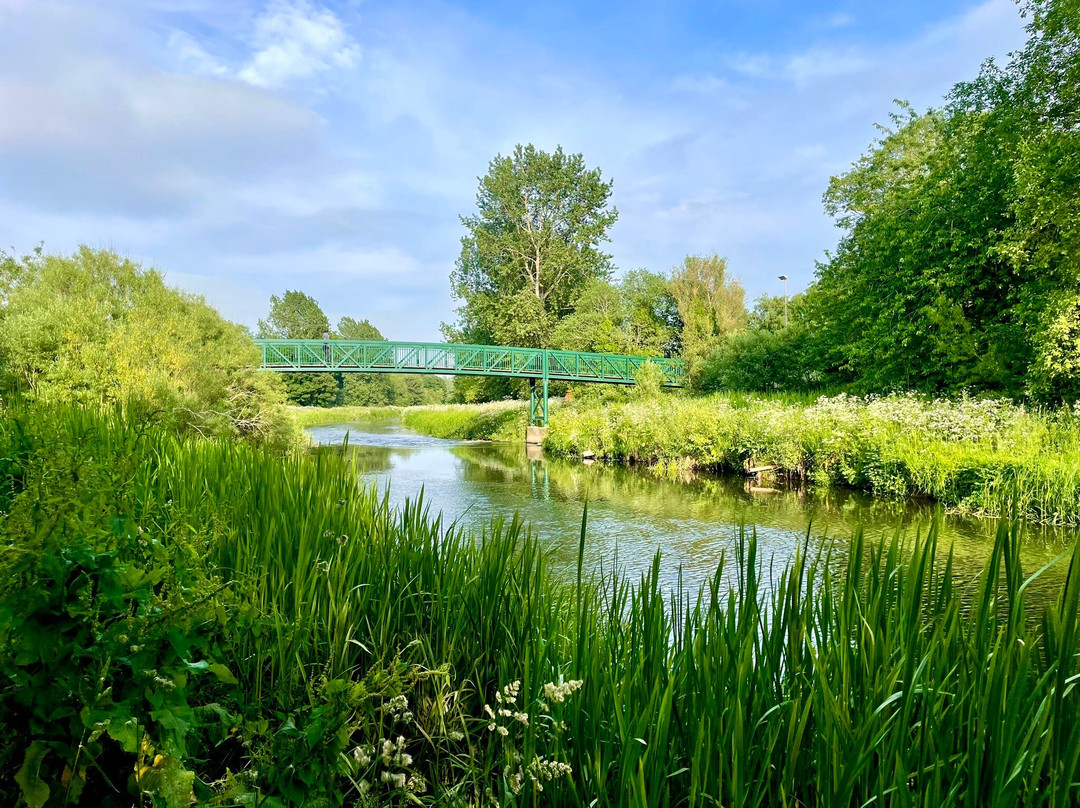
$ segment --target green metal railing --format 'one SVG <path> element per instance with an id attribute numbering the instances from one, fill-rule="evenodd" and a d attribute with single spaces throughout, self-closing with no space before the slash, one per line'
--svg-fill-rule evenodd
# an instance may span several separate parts
<path id="1" fill-rule="evenodd" d="M 656 363 L 665 376 L 665 386 L 681 387 L 685 379 L 685 369 L 682 360 L 659 358 L 513 347 L 380 341 L 256 339 L 262 353 L 261 369 L 283 372 L 378 372 L 500 376 L 530 379 L 530 423 L 547 423 L 548 384 L 550 380 L 619 384 L 633 384 L 638 370 L 648 362 Z M 542 394 L 537 396 L 535 391 L 536 381 L 542 381 Z"/>

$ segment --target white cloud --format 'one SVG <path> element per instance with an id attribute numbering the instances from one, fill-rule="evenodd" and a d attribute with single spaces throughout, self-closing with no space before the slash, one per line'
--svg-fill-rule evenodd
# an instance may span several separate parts
<path id="1" fill-rule="evenodd" d="M 360 48 L 339 17 L 327 8 L 314 6 L 304 0 L 289 3 L 280 0 L 271 5 L 256 21 L 252 42 L 256 51 L 247 63 L 238 73 L 240 79 L 256 86 L 274 88 L 284 86 L 298 79 L 306 79 L 330 70 L 347 70 L 356 66 L 360 58 Z"/>
<path id="2" fill-rule="evenodd" d="M 167 46 L 181 71 L 197 75 L 222 77 L 228 75 L 229 71 L 228 67 L 215 59 L 187 32 L 175 30 L 170 33 Z"/>

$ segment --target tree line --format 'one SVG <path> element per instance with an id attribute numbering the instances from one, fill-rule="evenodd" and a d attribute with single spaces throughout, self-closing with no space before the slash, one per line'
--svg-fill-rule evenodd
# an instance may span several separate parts
<path id="1" fill-rule="evenodd" d="M 763 295 L 748 310 L 742 285 L 719 254 L 690 256 L 665 273 L 641 268 L 619 274 L 604 246 L 619 213 L 612 203 L 612 182 L 579 155 L 524 146 L 494 158 L 479 183 L 475 212 L 461 219 L 466 232 L 449 283 L 459 305 L 456 322 L 442 325 L 447 341 L 683 357 L 693 385 L 702 390 L 987 392 L 1052 403 L 1080 399 L 1080 0 L 1034 0 L 1023 5 L 1029 39 L 1004 65 L 987 61 L 974 80 L 957 84 L 940 105 L 921 114 L 903 103 L 861 159 L 829 183 L 823 202 L 844 234 L 816 268 L 814 283 L 790 299 Z M 246 328 L 226 321 L 200 297 L 169 288 L 160 274 L 105 250 L 82 248 L 70 256 L 0 254 L 0 395 L 136 406 L 187 429 L 287 446 L 295 430 L 281 405 L 402 405 L 504 398 L 525 392 L 519 381 L 468 376 L 449 385 L 439 377 L 396 374 L 257 374 L 258 353 Z M 334 329 L 316 300 L 297 290 L 274 296 L 257 332 L 264 337 L 384 339 L 369 321 L 342 316 Z"/>

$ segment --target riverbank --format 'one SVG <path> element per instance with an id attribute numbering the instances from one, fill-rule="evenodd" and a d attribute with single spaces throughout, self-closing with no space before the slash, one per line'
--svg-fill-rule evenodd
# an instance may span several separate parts
<path id="1" fill-rule="evenodd" d="M 887 497 L 927 496 L 961 513 L 997 516 L 1007 508 L 1026 519 L 1063 525 L 1080 525 L 1080 414 L 1072 410 L 1036 411 L 999 400 L 932 400 L 910 395 L 861 398 L 847 396 L 823 397 L 811 403 L 721 395 L 698 397 L 666 395 L 652 399 L 600 405 L 575 401 L 553 412 L 544 449 L 557 455 L 579 457 L 589 451 L 602 458 L 681 470 L 743 471 L 747 466 L 776 468 L 816 483 L 848 487 Z"/>
<path id="2" fill-rule="evenodd" d="M 397 419 L 406 427 L 427 436 L 445 439 L 466 440 L 491 440 L 520 443 L 524 441 L 525 428 L 527 424 L 527 404 L 519 401 L 504 401 L 470 405 L 426 405 L 407 407 L 292 407 L 288 410 L 301 428 L 324 425 Z"/>
<path id="3" fill-rule="evenodd" d="M 278 455 L 231 441 L 183 438 L 147 425 L 75 410 L 15 408 L 0 418 L 0 733 L 26 742 L 0 747 L 0 795 L 37 805 L 74 787 L 85 804 L 104 804 L 118 788 L 182 804 L 218 798 L 232 804 L 386 803 L 535 805 L 862 804 L 899 791 L 924 804 L 1005 805 L 1065 805 L 1077 798 L 1080 694 L 1073 687 L 1080 576 L 1074 575 L 1045 624 L 1024 615 L 1016 530 L 1003 522 L 982 586 L 955 579 L 934 544 L 874 547 L 857 534 L 835 547 L 839 571 L 813 551 L 767 578 L 751 534 L 737 543 L 738 590 L 728 594 L 721 573 L 688 602 L 673 606 L 654 569 L 638 584 L 611 577 L 556 578 L 541 547 L 515 522 L 495 523 L 483 541 L 448 527 L 416 505 L 395 511 L 378 492 L 358 487 L 351 466 L 333 453 Z"/>

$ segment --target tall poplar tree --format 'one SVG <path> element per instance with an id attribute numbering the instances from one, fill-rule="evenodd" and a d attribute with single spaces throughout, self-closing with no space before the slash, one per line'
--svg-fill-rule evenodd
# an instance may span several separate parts
<path id="1" fill-rule="evenodd" d="M 618 215 L 610 203 L 612 183 L 603 179 L 600 169 L 588 169 L 581 154 L 566 155 L 560 147 L 550 154 L 531 145 L 518 145 L 510 156 L 496 156 L 479 182 L 476 214 L 460 219 L 468 232 L 462 239 L 462 249 L 450 278 L 453 297 L 462 301 L 457 325 L 443 327 L 449 339 L 461 342 L 545 347 L 555 324 L 570 312 L 583 287 L 593 281 L 610 277 L 612 257 L 600 249 Z"/>

